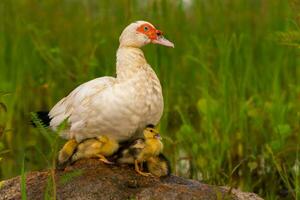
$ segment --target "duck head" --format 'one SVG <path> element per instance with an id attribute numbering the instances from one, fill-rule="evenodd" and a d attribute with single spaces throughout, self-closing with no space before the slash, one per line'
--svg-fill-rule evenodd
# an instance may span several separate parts
<path id="1" fill-rule="evenodd" d="M 146 45 L 150 43 L 158 44 L 169 47 L 173 47 L 174 49 L 174 44 L 168 40 L 163 36 L 163 32 L 155 28 L 151 23 L 144 21 L 137 21 L 133 23 L 132 23 L 125 28 L 122 33 L 119 39 L 121 48 L 125 46 L 130 47 L 134 47 L 139 48 Z"/>
<path id="2" fill-rule="evenodd" d="M 146 127 L 143 132 L 145 139 L 153 139 L 160 140 L 162 139 L 158 131 L 155 129 L 151 127 Z"/>

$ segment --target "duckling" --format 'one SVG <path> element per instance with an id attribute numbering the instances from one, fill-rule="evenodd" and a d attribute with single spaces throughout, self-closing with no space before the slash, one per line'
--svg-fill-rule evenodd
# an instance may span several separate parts
<path id="1" fill-rule="evenodd" d="M 145 162 L 152 157 L 156 157 L 157 156 L 162 152 L 163 148 L 163 143 L 161 142 L 161 138 L 159 133 L 155 130 L 153 125 L 150 125 L 145 128 L 143 132 L 144 136 L 144 139 L 139 139 L 135 140 L 133 144 L 132 144 L 127 148 L 126 148 L 121 151 L 121 155 L 117 160 L 118 163 L 126 163 L 130 164 L 134 163 L 136 172 L 144 176 L 148 176 L 152 174 L 150 173 L 146 173 L 141 171 L 143 167 L 143 163 Z"/>
<path id="2" fill-rule="evenodd" d="M 145 140 L 140 138 L 133 141 L 123 143 L 117 153 L 113 156 L 113 160 L 115 160 L 118 162 L 116 163 L 125 164 L 134 164 L 135 159 L 134 155 L 136 155 L 140 153 L 141 151 L 145 146 Z"/>
<path id="3" fill-rule="evenodd" d="M 155 176 L 159 177 L 168 176 L 170 175 L 171 171 L 170 163 L 167 159 L 163 154 L 159 154 L 158 156 L 154 156 L 148 159 L 146 163 L 148 171 Z"/>
<path id="4" fill-rule="evenodd" d="M 108 160 L 107 160 L 106 156 L 110 156 L 118 150 L 119 146 L 118 142 L 103 135 L 98 137 L 94 138 L 87 139 L 80 143 L 78 145 L 74 153 L 71 158 L 72 163 L 80 159 L 85 158 L 99 157 L 101 161 L 107 164 L 114 164 Z"/>

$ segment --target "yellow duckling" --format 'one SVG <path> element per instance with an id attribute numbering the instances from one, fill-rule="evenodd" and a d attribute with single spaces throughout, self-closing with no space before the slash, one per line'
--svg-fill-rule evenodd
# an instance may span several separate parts
<path id="1" fill-rule="evenodd" d="M 105 136 L 100 136 L 96 138 L 87 139 L 80 143 L 77 147 L 74 153 L 71 158 L 71 162 L 74 162 L 80 159 L 85 158 L 99 157 L 102 162 L 109 164 L 113 164 L 113 163 L 107 160 L 105 157 L 110 156 L 118 150 L 119 146 L 118 142 Z"/>
<path id="2" fill-rule="evenodd" d="M 126 163 L 130 164 L 134 163 L 136 172 L 144 176 L 152 175 L 150 174 L 152 173 L 147 173 L 140 171 L 143 167 L 143 162 L 147 162 L 151 157 L 155 157 L 157 156 L 162 152 L 163 148 L 163 142 L 162 144 L 160 135 L 154 127 L 153 125 L 150 125 L 145 128 L 143 132 L 144 136 L 144 139 L 139 139 L 135 140 L 133 144 L 123 150 L 122 151 L 120 156 L 117 160 L 118 163 Z"/>

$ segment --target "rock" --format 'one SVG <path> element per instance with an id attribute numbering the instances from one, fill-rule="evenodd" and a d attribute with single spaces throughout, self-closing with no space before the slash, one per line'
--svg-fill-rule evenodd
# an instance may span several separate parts
<path id="1" fill-rule="evenodd" d="M 168 177 L 161 178 L 149 177 L 144 177 L 139 175 L 129 166 L 106 165 L 99 161 L 94 159 L 88 159 L 79 161 L 73 165 L 68 167 L 63 171 L 54 171 L 30 172 L 26 174 L 26 185 L 27 199 L 33 200 L 38 199 L 44 199 L 46 195 L 52 196 L 55 192 L 57 199 L 66 200 L 70 199 L 75 200 L 106 200 L 110 199 L 115 200 L 133 199 L 144 200 L 156 200 L 154 199 L 165 200 L 181 199 L 183 200 L 196 199 L 209 200 L 226 199 L 241 200 L 245 199 L 250 200 L 261 200 L 261 198 L 252 193 L 245 193 L 238 190 L 204 184 L 194 180 L 186 179 L 172 175 Z M 0 185 L 0 200 L 4 200 L 21 199 L 21 177 L 16 177 L 11 179 L 3 181 Z M 52 177 L 56 178 L 53 186 Z"/>

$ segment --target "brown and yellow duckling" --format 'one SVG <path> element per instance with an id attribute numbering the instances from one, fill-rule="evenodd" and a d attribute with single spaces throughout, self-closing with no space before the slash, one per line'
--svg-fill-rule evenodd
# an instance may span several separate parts
<path id="1" fill-rule="evenodd" d="M 171 168 L 170 163 L 167 159 L 163 154 L 160 154 L 157 156 L 149 158 L 146 162 L 147 170 L 152 174 L 157 177 L 160 177 L 169 176 L 171 172 Z"/>
<path id="2" fill-rule="evenodd" d="M 152 163 L 153 162 L 158 161 L 155 159 L 151 159 L 153 157 L 157 157 L 162 152 L 163 148 L 163 142 L 162 144 L 160 135 L 156 129 L 154 129 L 154 126 L 150 125 L 143 130 L 144 138 L 142 139 L 138 139 L 136 140 L 128 147 L 122 150 L 117 159 L 117 162 L 120 163 L 134 164 L 136 172 L 144 176 L 148 176 L 152 174 L 150 173 L 146 173 L 141 171 L 143 168 L 143 163 L 148 161 L 150 159 Z"/>

